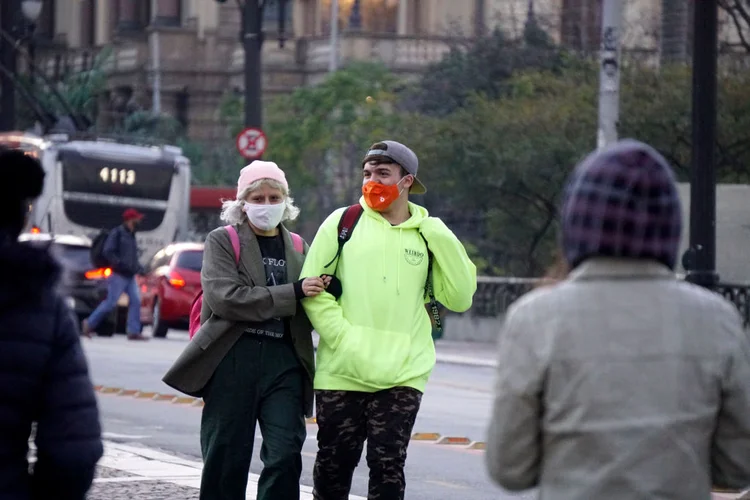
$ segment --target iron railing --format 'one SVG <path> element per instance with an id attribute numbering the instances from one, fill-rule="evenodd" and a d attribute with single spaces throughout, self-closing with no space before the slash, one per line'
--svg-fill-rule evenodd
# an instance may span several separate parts
<path id="1" fill-rule="evenodd" d="M 480 275 L 477 279 L 477 291 L 474 297 L 474 303 L 469 314 L 480 317 L 496 317 L 505 313 L 510 304 L 532 289 L 536 285 L 540 283 L 539 278 L 485 277 Z M 750 326 L 750 284 L 742 284 L 720 283 L 713 290 L 733 303 L 737 308 L 743 319 L 745 327 Z"/>

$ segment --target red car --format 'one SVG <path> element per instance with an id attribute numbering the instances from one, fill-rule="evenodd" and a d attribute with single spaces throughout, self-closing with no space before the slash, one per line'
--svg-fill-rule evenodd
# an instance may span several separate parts
<path id="1" fill-rule="evenodd" d="M 139 278 L 141 293 L 141 320 L 144 325 L 151 324 L 154 337 L 165 337 L 169 328 L 183 329 L 187 330 L 191 305 L 195 297 L 201 289 L 200 274 L 203 256 L 203 243 L 175 243 L 158 251 L 147 266 L 145 275 Z"/>

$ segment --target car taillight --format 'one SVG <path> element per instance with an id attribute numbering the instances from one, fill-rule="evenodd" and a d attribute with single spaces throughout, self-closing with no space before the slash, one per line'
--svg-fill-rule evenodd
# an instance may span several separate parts
<path id="1" fill-rule="evenodd" d="M 169 280 L 168 280 L 170 285 L 176 288 L 180 288 L 185 287 L 186 283 L 185 279 L 181 275 L 175 271 L 172 271 L 169 276 Z"/>
<path id="2" fill-rule="evenodd" d="M 85 273 L 85 278 L 91 280 L 98 280 L 107 278 L 111 275 L 112 271 L 110 268 L 100 268 L 96 269 L 90 270 Z"/>

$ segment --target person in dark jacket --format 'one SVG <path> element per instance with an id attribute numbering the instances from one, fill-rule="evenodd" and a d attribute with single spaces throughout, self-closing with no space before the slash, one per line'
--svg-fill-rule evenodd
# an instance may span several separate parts
<path id="1" fill-rule="evenodd" d="M 129 340 L 148 340 L 141 333 L 140 311 L 141 299 L 135 276 L 140 273 L 141 267 L 138 258 L 139 254 L 135 234 L 137 228 L 144 216 L 132 207 L 123 212 L 123 224 L 113 229 L 108 236 L 103 248 L 103 253 L 113 272 L 108 279 L 108 289 L 107 296 L 83 323 L 83 334 L 90 337 L 104 318 L 112 312 L 117 305 L 117 301 L 123 292 L 127 293 L 129 300 L 127 323 L 127 336 Z"/>
<path id="2" fill-rule="evenodd" d="M 32 247 L 18 242 L 18 237 L 24 227 L 31 200 L 42 192 L 44 173 L 38 161 L 19 151 L 0 151 L 0 168 L 5 176 L 0 191 L 0 500 L 83 500 L 92 483 L 96 465 L 103 453 L 97 403 L 73 314 L 56 290 L 61 269 L 46 249 Z M 30 437 L 35 422 L 36 461 L 30 471 L 28 458 Z"/>

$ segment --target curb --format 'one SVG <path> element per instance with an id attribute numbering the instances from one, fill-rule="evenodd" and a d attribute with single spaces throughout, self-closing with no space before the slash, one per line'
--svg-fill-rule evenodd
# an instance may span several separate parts
<path id="1" fill-rule="evenodd" d="M 480 367 L 497 368 L 497 362 L 489 359 L 483 359 L 466 356 L 436 353 L 436 363 L 450 364 Z"/>
<path id="2" fill-rule="evenodd" d="M 204 403 L 203 399 L 189 396 L 179 396 L 169 393 L 147 392 L 134 389 L 126 389 L 118 387 L 112 387 L 97 385 L 93 387 L 96 393 L 106 394 L 117 397 L 132 397 L 130 398 L 194 407 L 203 407 Z M 414 433 L 411 437 L 411 441 L 427 442 L 432 444 L 461 449 L 478 450 L 486 450 L 486 443 L 482 442 L 474 441 L 464 436 L 443 436 L 438 433 Z M 315 425 L 317 422 L 316 417 L 305 418 L 306 425 Z"/>
<path id="3" fill-rule="evenodd" d="M 718 489 L 713 489 L 711 496 L 712 500 L 750 500 L 750 490 L 738 491 L 725 491 Z"/>
<path id="4" fill-rule="evenodd" d="M 417 441 L 428 442 L 439 445 L 472 450 L 486 450 L 486 442 L 473 441 L 467 437 L 442 436 L 438 433 L 416 433 L 411 436 L 411 441 Z"/>

